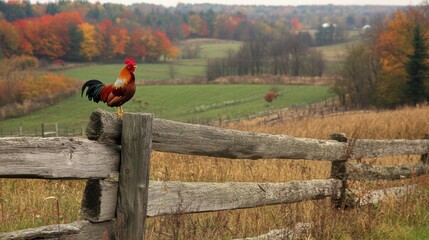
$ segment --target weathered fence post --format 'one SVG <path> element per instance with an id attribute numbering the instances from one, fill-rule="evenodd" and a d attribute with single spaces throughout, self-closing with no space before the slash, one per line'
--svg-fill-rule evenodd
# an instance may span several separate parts
<path id="1" fill-rule="evenodd" d="M 44 123 L 41 123 L 41 135 L 43 139 L 45 136 L 45 134 Z"/>
<path id="2" fill-rule="evenodd" d="M 331 199 L 332 203 L 333 206 L 337 208 L 345 208 L 347 182 L 346 165 L 347 159 L 340 159 L 336 161 L 332 161 L 331 170 L 331 178 L 341 180 L 342 183 L 340 189 L 337 189 L 337 193 L 338 193 L 339 190 L 339 195 L 334 193 Z M 330 135 L 330 138 L 339 142 L 347 142 L 347 138 L 345 134 L 339 133 L 334 133 Z"/>
<path id="3" fill-rule="evenodd" d="M 117 211 L 116 233 L 117 239 L 144 239 L 145 233 L 147 210 L 148 189 L 149 181 L 150 159 L 152 139 L 152 130 L 153 114 L 126 113 L 123 118 L 121 144 L 122 142 L 120 171 L 119 180 L 119 191 Z"/>
<path id="4" fill-rule="evenodd" d="M 58 128 L 58 124 L 56 121 L 55 126 L 55 136 L 58 137 L 59 135 Z"/>
<path id="5" fill-rule="evenodd" d="M 423 164 L 428 165 L 429 165 L 429 154 L 427 153 L 421 155 L 421 159 L 420 159 Z M 429 134 L 425 134 L 423 137 L 423 139 L 429 139 Z"/>

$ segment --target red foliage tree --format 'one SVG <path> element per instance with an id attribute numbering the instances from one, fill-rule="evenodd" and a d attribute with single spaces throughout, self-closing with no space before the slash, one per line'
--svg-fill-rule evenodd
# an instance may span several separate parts
<path id="1" fill-rule="evenodd" d="M 172 47 L 172 43 L 171 42 L 165 33 L 159 30 L 158 29 L 154 35 L 155 39 L 156 39 L 158 51 L 160 52 L 160 54 L 164 56 L 164 60 L 166 60 L 166 58 L 167 50 Z"/>
<path id="2" fill-rule="evenodd" d="M 190 34 L 190 32 L 189 25 L 185 23 L 184 23 L 181 25 L 182 31 L 184 38 L 188 38 Z"/>
<path id="3" fill-rule="evenodd" d="M 131 36 L 130 41 L 127 48 L 127 55 L 132 57 L 136 59 L 142 59 L 147 53 L 147 49 L 144 43 L 144 34 L 143 29 L 139 28 L 135 28 L 131 33 Z"/>
<path id="4" fill-rule="evenodd" d="M 73 25 L 76 27 L 83 22 L 83 19 L 79 13 L 75 12 L 66 12 L 53 15 L 44 15 L 39 18 L 32 18 L 15 21 L 14 24 L 20 35 L 20 48 L 22 53 L 34 55 L 40 57 L 47 57 L 53 59 L 59 58 L 63 56 L 68 52 L 70 45 L 70 29 Z"/>
<path id="5" fill-rule="evenodd" d="M 302 25 L 299 19 L 297 18 L 292 18 L 291 21 L 292 29 L 295 31 L 300 31 L 302 27 Z"/>

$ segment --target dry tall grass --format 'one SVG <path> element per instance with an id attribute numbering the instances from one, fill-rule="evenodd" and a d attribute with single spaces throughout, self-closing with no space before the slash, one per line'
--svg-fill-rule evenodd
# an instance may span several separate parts
<path id="1" fill-rule="evenodd" d="M 287 205 L 271 206 L 249 209 L 197 214 L 156 217 L 148 219 L 147 234 L 148 239 L 227 239 L 261 235 L 271 229 L 291 227 L 300 222 L 312 223 L 313 228 L 301 237 L 311 239 L 365 239 L 370 237 L 382 239 L 389 238 L 400 230 L 405 226 L 419 227 L 429 225 L 429 207 L 426 203 L 429 199 L 429 191 L 424 191 L 397 201 L 387 201 L 379 205 L 344 211 L 339 211 L 331 208 L 329 200 L 321 200 Z M 151 171 L 151 179 L 156 180 L 200 181 L 215 182 L 280 182 L 292 180 L 324 178 L 330 177 L 330 163 L 325 161 L 281 160 L 235 160 L 154 152 L 152 156 Z M 235 123 L 225 127 L 243 130 L 279 134 L 286 134 L 298 137 L 319 138 L 327 139 L 332 132 L 342 132 L 357 138 L 386 139 L 400 138 L 411 139 L 418 139 L 429 132 L 429 124 L 427 120 L 429 113 L 429 107 L 423 106 L 416 108 L 406 108 L 394 111 L 389 111 L 349 114 L 284 122 L 273 125 L 259 125 L 254 121 Z M 7 231 L 41 225 L 56 223 L 55 203 L 44 198 L 54 195 L 59 199 L 61 222 L 70 222 L 78 219 L 80 200 L 84 183 L 75 181 L 58 181 L 50 182 L 42 180 L 18 180 L 0 179 L 0 231 Z M 377 164 L 394 164 L 415 162 L 419 161 L 419 155 L 375 159 L 366 159 L 362 161 Z M 353 187 L 366 191 L 370 188 L 405 184 L 405 180 L 396 182 L 354 183 Z M 424 177 L 409 181 L 427 184 L 429 179 Z"/>

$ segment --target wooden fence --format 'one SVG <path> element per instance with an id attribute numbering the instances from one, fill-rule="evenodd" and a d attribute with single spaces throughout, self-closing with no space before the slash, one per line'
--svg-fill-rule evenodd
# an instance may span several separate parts
<path id="1" fill-rule="evenodd" d="M 336 115 L 349 113 L 364 112 L 365 110 L 352 109 L 345 106 L 341 106 L 338 98 L 331 98 L 329 99 L 325 99 L 324 101 L 315 103 L 293 105 L 289 107 L 280 109 L 270 109 L 268 104 L 266 110 L 262 112 L 254 113 L 246 116 L 242 116 L 237 118 L 220 118 L 217 120 L 208 121 L 194 120 L 196 121 L 190 120 L 189 123 L 193 123 L 218 126 L 222 126 L 224 124 L 228 124 L 233 122 L 237 122 L 245 120 L 255 119 L 259 120 L 258 125 L 270 123 L 274 123 L 292 120 L 292 121 L 301 120 L 305 118 L 312 117 L 320 117 Z"/>
<path id="2" fill-rule="evenodd" d="M 70 137 L 79 136 L 84 136 L 85 130 L 83 126 L 79 129 L 65 127 L 61 128 L 58 123 L 42 123 L 37 127 L 32 128 L 28 128 L 22 123 L 20 123 L 19 127 L 15 129 L 9 129 L 11 128 L 6 129 L 0 127 L 0 137 L 10 137 L 14 136 L 25 137 L 51 137 L 66 136 Z"/>
<path id="3" fill-rule="evenodd" d="M 386 196 L 403 195 L 416 186 L 410 186 L 373 191 L 361 198 L 348 199 L 347 179 L 371 180 L 376 179 L 401 179 L 428 173 L 429 140 L 384 140 L 348 139 L 341 135 L 333 135 L 331 140 L 297 138 L 285 135 L 260 134 L 177 122 L 154 118 L 152 114 L 126 113 L 121 121 L 115 115 L 98 109 L 92 115 L 86 131 L 89 139 L 64 137 L 44 138 L 14 137 L 0 139 L 0 177 L 15 178 L 72 179 L 88 179 L 82 202 L 82 213 L 85 220 L 67 224 L 54 225 L 0 234 L 0 239 L 49 239 L 61 236 L 61 239 L 144 239 L 146 218 L 159 215 L 193 213 L 245 208 L 276 204 L 283 204 L 331 197 L 335 205 L 339 207 L 375 202 Z M 238 159 L 289 159 L 326 160 L 332 162 L 332 174 L 330 179 L 285 182 L 283 183 L 238 183 L 234 182 L 222 183 L 159 181 L 149 181 L 150 152 L 152 149 L 157 151 Z M 396 155 L 421 155 L 421 164 L 390 166 L 376 166 L 360 163 L 352 164 L 348 160 Z"/>

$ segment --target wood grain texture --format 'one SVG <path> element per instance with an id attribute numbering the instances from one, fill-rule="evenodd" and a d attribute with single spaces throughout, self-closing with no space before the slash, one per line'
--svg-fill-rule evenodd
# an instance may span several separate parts
<path id="1" fill-rule="evenodd" d="M 388 140 L 375 140 L 363 139 L 359 139 L 355 141 L 353 146 L 353 150 L 351 154 L 351 159 L 372 158 L 385 156 L 404 155 L 419 155 L 424 154 L 429 152 L 429 140 L 424 139 L 420 140 L 408 140 L 404 139 Z"/>
<path id="2" fill-rule="evenodd" d="M 118 182 L 113 179 L 99 180 L 101 179 L 92 179 L 87 181 L 81 204 L 81 213 L 84 219 L 93 222 L 101 222 L 111 220 L 115 218 L 116 208 L 117 202 Z"/>
<path id="3" fill-rule="evenodd" d="M 154 118 L 153 123 L 153 149 L 158 151 L 185 154 L 200 155 L 238 159 L 267 159 L 271 158 L 288 159 L 329 160 L 333 161 L 399 155 L 414 154 L 418 155 L 429 153 L 429 140 L 406 140 L 402 139 L 394 140 L 376 140 L 360 139 L 356 140 L 350 139 L 350 142 L 340 142 L 333 140 L 299 138 L 283 135 L 260 134 L 193 124 L 189 124 Z M 122 122 L 111 113 L 101 110 L 93 112 L 94 117 L 91 117 L 91 122 L 88 126 L 88 131 L 97 133 L 95 138 L 104 139 L 120 139 Z M 105 128 L 109 131 L 104 133 Z"/>
<path id="4" fill-rule="evenodd" d="M 377 180 L 381 179 L 390 180 L 395 180 L 409 178 L 416 176 L 424 175 L 429 173 L 429 165 L 421 163 L 413 164 L 406 164 L 395 166 L 379 166 L 361 163 L 352 164 L 347 162 L 345 165 L 347 179 L 352 180 Z"/>
<path id="5" fill-rule="evenodd" d="M 120 144 L 121 142 L 122 120 L 115 115 L 109 112 L 100 109 L 96 109 L 90 116 L 90 120 L 88 124 L 86 129 L 86 133 L 88 137 L 88 139 L 92 140 L 96 140 L 100 142 L 110 143 L 115 144 Z"/>
<path id="6" fill-rule="evenodd" d="M 291 203 L 324 198 L 336 194 L 336 190 L 340 188 L 341 181 L 333 179 L 321 180 L 297 181 L 282 183 L 240 183 L 236 182 L 224 183 L 184 182 L 171 182 L 151 181 L 149 187 L 148 216 L 154 216 L 170 214 L 191 213 L 248 208 L 267 205 Z"/>
<path id="7" fill-rule="evenodd" d="M 126 113 L 123 118 L 121 162 L 119 181 L 119 195 L 117 213 L 118 235 L 120 239 L 144 239 L 147 208 L 149 179 L 150 163 L 152 136 L 152 130 L 153 114 L 148 114 Z"/>
<path id="8" fill-rule="evenodd" d="M 113 231 L 114 221 L 112 221 L 101 223 L 93 224 L 87 221 L 78 221 L 68 224 L 50 225 L 41 227 L 22 230 L 4 233 L 0 233 L 0 239 L 5 240 L 17 240 L 44 239 L 51 239 L 74 240 L 83 240 L 81 239 L 89 240 L 114 239 L 114 235 Z"/>
<path id="9" fill-rule="evenodd" d="M 410 194 L 417 188 L 417 185 L 410 185 L 399 187 L 393 187 L 389 188 L 370 191 L 362 195 L 356 190 L 349 190 L 347 194 L 348 195 L 347 204 L 348 207 L 361 206 L 378 203 L 388 198 L 400 198 Z M 362 197 L 356 197 L 361 196 Z"/>
<path id="10" fill-rule="evenodd" d="M 13 138 L 0 138 L 0 177 L 39 178 L 50 178 L 54 179 L 63 178 L 73 179 L 104 178 L 118 174 L 119 160 L 120 155 L 118 151 L 103 144 L 85 139 L 61 137 L 57 138 L 42 138 L 17 137 Z"/>
<path id="11" fill-rule="evenodd" d="M 159 151 L 185 154 L 200 155 L 237 159 L 267 159 L 271 158 L 288 159 L 306 159 L 319 160 L 340 159 L 345 151 L 345 145 L 331 140 L 324 140 L 300 138 L 296 138 L 285 135 L 257 134 L 257 133 L 218 128 L 207 126 L 175 122 L 161 119 L 154 119 L 153 144 L 153 149 Z"/>

